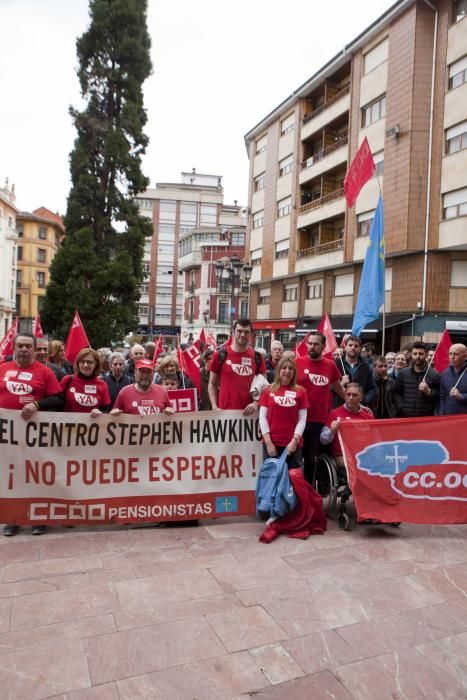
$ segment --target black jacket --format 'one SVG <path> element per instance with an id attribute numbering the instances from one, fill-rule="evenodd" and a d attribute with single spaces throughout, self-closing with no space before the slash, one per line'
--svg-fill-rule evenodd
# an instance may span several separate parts
<path id="1" fill-rule="evenodd" d="M 425 380 L 431 391 L 429 396 L 419 391 L 419 385 L 425 377 L 426 367 L 420 372 L 415 372 L 412 367 L 405 368 L 400 371 L 396 381 L 394 393 L 394 403 L 399 417 L 421 417 L 434 415 L 435 409 L 439 399 L 440 375 L 432 368 L 428 369 Z"/>
<path id="2" fill-rule="evenodd" d="M 133 382 L 129 376 L 123 373 L 122 374 L 118 381 L 110 371 L 102 376 L 103 380 L 107 383 L 111 400 L 111 408 L 113 408 L 115 402 L 119 392 L 124 387 L 133 383 Z"/>
<path id="3" fill-rule="evenodd" d="M 373 376 L 373 370 L 369 363 L 359 356 L 357 364 L 351 367 L 344 357 L 336 361 L 336 365 L 341 373 L 350 376 L 350 382 L 356 382 L 362 387 L 363 393 L 363 399 L 362 403 L 366 406 L 370 406 L 374 403 L 376 395 L 375 383 Z M 343 404 L 343 400 L 335 395 L 335 406 L 339 406 Z"/>
<path id="4" fill-rule="evenodd" d="M 375 399 L 371 407 L 376 418 L 393 418 L 397 416 L 397 411 L 394 402 L 394 396 L 395 384 L 394 380 L 389 377 L 382 379 L 375 375 L 374 377 L 375 385 Z"/>

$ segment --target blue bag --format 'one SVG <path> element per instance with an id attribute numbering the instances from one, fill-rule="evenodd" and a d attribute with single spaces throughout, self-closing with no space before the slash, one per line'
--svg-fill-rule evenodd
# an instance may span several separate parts
<path id="1" fill-rule="evenodd" d="M 297 500 L 291 484 L 286 463 L 287 453 L 286 447 L 280 457 L 268 457 L 261 466 L 257 480 L 256 487 L 256 513 L 258 518 L 263 519 L 282 517 L 288 512 L 294 509 L 297 504 Z"/>

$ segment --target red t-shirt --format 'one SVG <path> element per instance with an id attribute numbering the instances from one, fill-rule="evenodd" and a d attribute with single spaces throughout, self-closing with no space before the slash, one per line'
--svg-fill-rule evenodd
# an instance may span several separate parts
<path id="1" fill-rule="evenodd" d="M 308 401 L 305 389 L 298 385 L 294 391 L 288 386 L 284 386 L 279 388 L 276 392 L 272 393 L 270 388 L 265 388 L 260 397 L 259 405 L 268 409 L 267 415 L 267 419 L 270 429 L 270 434 L 272 442 L 276 445 L 284 447 L 290 442 L 294 435 L 295 428 L 297 424 L 299 410 L 308 408 Z M 299 446 L 304 442 L 300 439 Z"/>
<path id="2" fill-rule="evenodd" d="M 335 382 L 341 380 L 341 374 L 333 360 L 325 358 L 318 360 L 313 360 L 307 356 L 296 358 L 297 376 L 297 382 L 304 387 L 307 393 L 309 406 L 307 417 L 307 422 L 325 423 L 332 405 L 332 400 L 330 386 Z"/>
<path id="3" fill-rule="evenodd" d="M 236 352 L 230 345 L 225 347 L 226 355 L 221 367 L 219 369 L 219 351 L 215 351 L 209 370 L 219 375 L 218 407 L 222 409 L 244 409 L 252 400 L 250 393 L 250 388 L 254 377 L 257 373 L 264 374 L 266 370 L 264 359 L 262 357 L 258 373 L 256 364 L 255 351 L 250 347 L 242 352 Z"/>
<path id="4" fill-rule="evenodd" d="M 110 406 L 111 402 L 107 383 L 99 377 L 87 378 L 83 378 L 75 375 L 62 377 L 61 384 L 62 389 L 65 393 L 65 403 L 64 410 L 68 412 L 76 412 L 89 413 L 95 408 L 101 409 Z"/>
<path id="5" fill-rule="evenodd" d="M 134 383 L 122 388 L 117 397 L 114 407 L 123 411 L 124 413 L 146 415 L 158 414 L 171 405 L 167 392 L 162 386 L 153 384 L 147 392 L 141 392 L 136 389 Z"/>
<path id="6" fill-rule="evenodd" d="M 357 414 L 350 411 L 343 405 L 330 412 L 326 421 L 326 426 L 330 427 L 332 422 L 338 418 L 342 420 L 350 420 L 357 421 L 374 419 L 374 415 L 370 409 L 363 407 L 362 406 Z M 342 452 L 337 432 L 331 444 L 331 453 L 335 456 L 342 456 Z"/>
<path id="7" fill-rule="evenodd" d="M 22 369 L 14 360 L 0 364 L 0 408 L 21 410 L 25 404 L 61 393 L 60 385 L 51 369 L 37 361 Z"/>

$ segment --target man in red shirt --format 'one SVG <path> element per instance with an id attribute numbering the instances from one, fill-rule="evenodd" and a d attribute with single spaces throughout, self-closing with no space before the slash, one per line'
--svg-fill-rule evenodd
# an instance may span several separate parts
<path id="1" fill-rule="evenodd" d="M 154 364 L 149 359 L 144 358 L 136 361 L 135 366 L 135 383 L 122 388 L 118 395 L 113 408 L 110 412 L 111 415 L 120 415 L 121 413 L 145 415 L 151 415 L 163 413 L 169 415 L 175 412 L 170 403 L 167 391 L 160 385 L 153 384 L 154 368 Z"/>
<path id="2" fill-rule="evenodd" d="M 232 343 L 215 352 L 211 363 L 208 390 L 209 396 L 213 410 L 224 409 L 238 409 L 243 410 L 244 415 L 250 415 L 258 409 L 258 401 L 252 401 L 250 393 L 251 384 L 256 374 L 266 374 L 265 358 L 261 357 L 258 365 L 255 351 L 249 344 L 252 332 L 252 325 L 249 319 L 235 320 Z"/>
<path id="3" fill-rule="evenodd" d="M 316 459 L 320 452 L 320 436 L 321 430 L 327 420 L 332 403 L 331 386 L 340 397 L 344 398 L 344 391 L 340 383 L 341 375 L 334 361 L 323 357 L 323 353 L 326 343 L 326 337 L 321 333 L 317 331 L 311 333 L 308 339 L 308 355 L 296 359 L 298 383 L 306 389 L 309 406 L 307 414 L 307 423 L 304 434 L 304 455 L 305 465 L 304 474 L 307 481 L 313 483 L 314 468 Z"/>
<path id="4" fill-rule="evenodd" d="M 342 452 L 337 434 L 340 421 L 347 420 L 367 420 L 375 418 L 372 412 L 369 408 L 362 405 L 363 393 L 361 386 L 356 383 L 351 382 L 346 385 L 343 405 L 331 411 L 328 416 L 326 424 L 321 431 L 320 440 L 323 445 L 331 444 L 331 452 L 335 459 L 338 466 L 344 466 Z"/>
<path id="5" fill-rule="evenodd" d="M 53 410 L 57 411 L 63 409 L 63 398 L 60 386 L 54 374 L 51 369 L 35 359 L 36 339 L 32 334 L 25 333 L 17 335 L 14 341 L 14 351 L 15 359 L 0 365 L 0 409 L 11 409 L 21 411 L 21 417 L 25 420 L 29 420 L 38 410 Z M 15 524 L 6 524 L 3 530 L 4 536 L 14 536 L 19 530 L 19 526 Z M 46 526 L 41 525 L 32 527 L 32 534 L 37 535 L 43 534 L 46 530 Z"/>

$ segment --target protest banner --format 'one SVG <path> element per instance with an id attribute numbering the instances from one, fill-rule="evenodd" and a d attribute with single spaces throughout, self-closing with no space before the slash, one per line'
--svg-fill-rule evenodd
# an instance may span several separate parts
<path id="1" fill-rule="evenodd" d="M 165 416 L 103 415 L 93 420 L 86 414 L 41 412 L 29 421 L 23 420 L 17 411 L 2 410 L 0 420 L 0 447 L 2 455 L 2 468 L 0 472 L 0 521 L 22 525 L 30 524 L 67 525 L 149 522 L 255 514 L 255 478 L 262 462 L 262 449 L 257 418 L 243 416 L 241 411 L 205 412 Z"/>
<path id="2" fill-rule="evenodd" d="M 441 423 L 439 417 L 357 421 L 340 421 L 339 436 L 349 476 L 350 484 L 359 520 L 374 519 L 384 522 L 401 522 L 443 524 L 467 523 L 467 451 L 462 437 L 467 431 L 467 415 L 443 416 Z"/>

